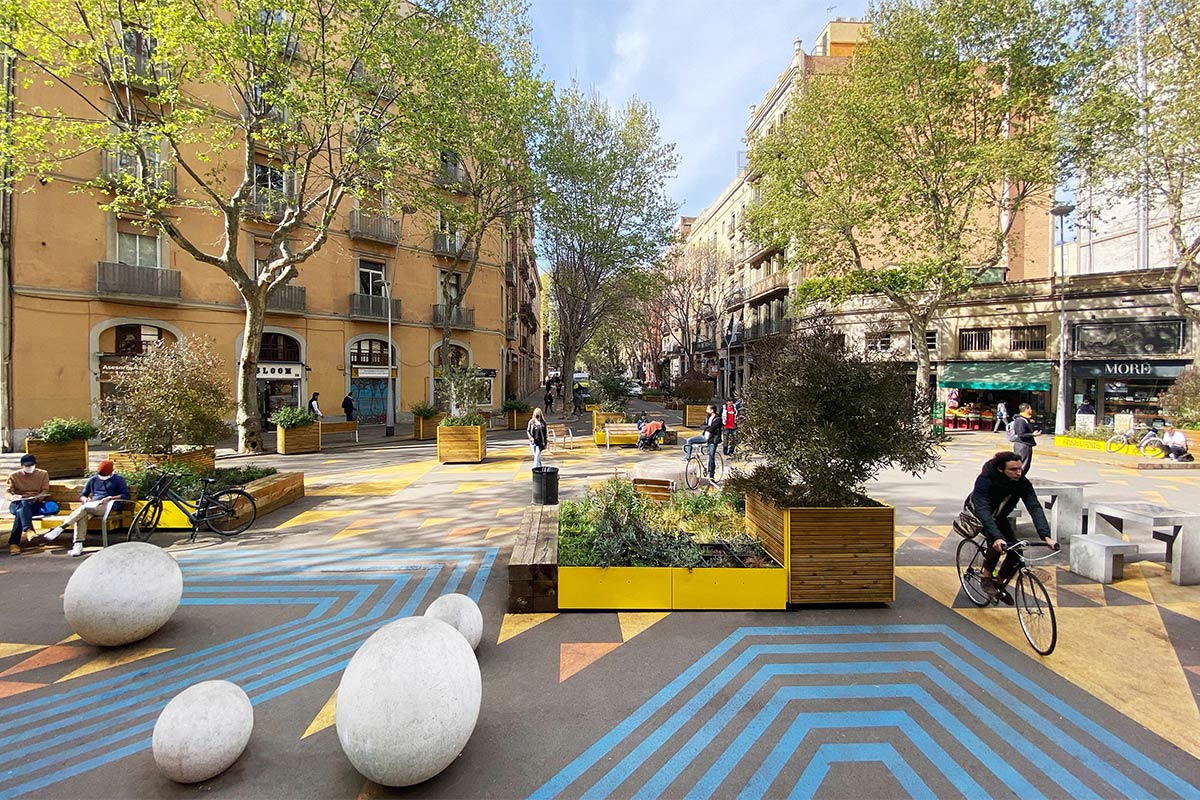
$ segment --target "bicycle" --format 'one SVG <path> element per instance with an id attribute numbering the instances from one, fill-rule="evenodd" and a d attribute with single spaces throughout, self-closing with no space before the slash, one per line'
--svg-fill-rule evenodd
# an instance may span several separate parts
<path id="1" fill-rule="evenodd" d="M 242 489 L 228 488 L 209 494 L 209 487 L 216 479 L 203 478 L 199 497 L 194 501 L 188 500 L 172 489 L 172 484 L 182 475 L 163 471 L 155 478 L 147 494 L 146 502 L 133 518 L 127 536 L 128 541 L 147 541 L 157 529 L 162 517 L 164 500 L 171 500 L 181 509 L 191 524 L 191 536 L 189 541 L 194 542 L 201 524 L 220 536 L 231 537 L 247 530 L 257 518 L 257 507 L 253 497 Z"/>
<path id="2" fill-rule="evenodd" d="M 706 478 L 713 482 L 719 482 L 724 474 L 724 458 L 719 448 L 715 452 L 714 464 L 715 468 L 714 474 L 710 476 L 707 469 L 707 451 L 708 444 L 704 443 L 704 449 L 703 454 L 694 449 L 691 456 L 687 456 L 686 446 L 684 449 L 686 461 L 684 472 L 685 482 L 689 489 L 696 490 L 702 478 Z"/>
<path id="3" fill-rule="evenodd" d="M 1013 597 L 1018 618 L 1025 637 L 1035 651 L 1044 656 L 1050 655 L 1055 648 L 1057 640 L 1057 625 L 1052 602 L 1044 585 L 1029 565 L 1052 557 L 1060 551 L 1055 551 L 1044 557 L 1027 560 L 1023 551 L 1030 546 L 1051 547 L 1041 541 L 1021 540 L 1006 547 L 1006 552 L 1015 552 L 1019 560 Z M 969 601 L 980 608 L 996 603 L 992 595 L 983 589 L 982 580 L 985 574 L 983 563 L 988 545 L 982 537 L 961 540 L 956 553 L 956 563 L 962 587 Z"/>
<path id="4" fill-rule="evenodd" d="M 1161 457 L 1165 452 L 1162 440 L 1158 436 L 1156 431 L 1142 423 L 1122 433 L 1116 433 L 1106 441 L 1105 447 L 1107 452 L 1112 453 L 1118 452 L 1128 445 L 1135 445 L 1143 456 L 1150 457 Z M 1139 432 L 1144 430 L 1146 432 L 1138 438 Z"/>

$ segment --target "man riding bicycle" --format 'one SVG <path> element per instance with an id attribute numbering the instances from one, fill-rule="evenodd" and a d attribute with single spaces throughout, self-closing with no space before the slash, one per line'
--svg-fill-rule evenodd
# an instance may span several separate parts
<path id="1" fill-rule="evenodd" d="M 983 531 L 988 543 L 987 554 L 984 560 L 984 574 L 981 580 L 982 588 L 992 597 L 1013 606 L 1014 601 L 1004 587 L 1019 566 L 1020 560 L 1015 554 L 1009 554 L 997 572 L 996 566 L 1007 546 L 1016 543 L 1018 539 L 1008 518 L 1018 499 L 1024 503 L 1039 536 L 1055 551 L 1060 546 L 1052 540 L 1050 529 L 1033 485 L 1022 473 L 1023 463 L 1021 456 L 1009 450 L 997 453 L 985 463 L 980 475 L 976 479 L 970 498 L 971 506 L 983 526 Z"/>

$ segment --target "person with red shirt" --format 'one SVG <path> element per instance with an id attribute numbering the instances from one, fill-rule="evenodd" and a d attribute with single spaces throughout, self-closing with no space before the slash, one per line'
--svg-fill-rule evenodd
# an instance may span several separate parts
<path id="1" fill-rule="evenodd" d="M 726 456 L 733 455 L 736 444 L 737 414 L 733 399 L 727 399 L 722 409 L 721 418 L 723 431 L 722 436 L 722 453 Z"/>

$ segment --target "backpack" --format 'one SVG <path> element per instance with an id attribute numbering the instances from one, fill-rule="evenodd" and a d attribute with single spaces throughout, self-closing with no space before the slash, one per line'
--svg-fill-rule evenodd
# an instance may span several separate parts
<path id="1" fill-rule="evenodd" d="M 1015 419 L 1006 423 L 1006 433 L 1008 441 L 1015 443 L 1021 441 L 1015 430 L 1016 422 Z"/>

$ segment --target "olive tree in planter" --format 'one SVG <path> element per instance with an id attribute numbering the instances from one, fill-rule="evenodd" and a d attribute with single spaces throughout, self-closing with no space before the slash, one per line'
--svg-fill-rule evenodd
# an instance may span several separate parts
<path id="1" fill-rule="evenodd" d="M 434 405 L 426 403 L 416 403 L 410 407 L 414 417 L 414 440 L 430 440 L 436 438 L 436 430 L 439 422 L 447 416 Z"/>
<path id="2" fill-rule="evenodd" d="M 159 463 L 169 460 L 192 465 L 199 469 L 211 471 L 215 466 L 215 445 L 233 432 L 225 417 L 233 411 L 226 367 L 207 340 L 189 335 L 175 342 L 161 340 L 147 347 L 114 382 L 114 395 L 101 406 L 100 434 L 119 452 L 112 454 L 117 471 L 130 471 L 141 468 L 146 462 Z"/>
<path id="3" fill-rule="evenodd" d="M 444 386 L 451 413 L 440 421 L 437 428 L 437 449 L 439 461 L 443 463 L 465 462 L 470 463 L 482 462 L 486 457 L 486 419 L 478 410 L 478 403 L 486 385 L 477 369 L 473 367 L 461 368 L 451 368 L 443 372 Z"/>
<path id="4" fill-rule="evenodd" d="M 918 407 L 908 380 L 907 365 L 895 359 L 878 357 L 851 348 L 829 319 L 821 316 L 785 337 L 763 343 L 753 353 L 755 372 L 744 388 L 745 406 L 739 425 L 739 440 L 764 461 L 748 474 L 735 473 L 727 487 L 745 493 L 747 527 L 789 571 L 789 602 L 891 602 L 894 598 L 894 509 L 867 496 L 864 485 L 886 467 L 895 466 L 917 475 L 937 464 L 937 437 L 927 425 L 928 409 Z"/>
<path id="5" fill-rule="evenodd" d="M 50 478 L 82 476 L 88 472 L 88 440 L 97 435 L 98 429 L 91 421 L 74 418 L 54 418 L 44 421 L 40 427 L 30 432 L 25 443 L 25 452 L 36 456 L 39 467 L 48 471 Z"/>
<path id="6" fill-rule="evenodd" d="M 277 428 L 277 451 L 281 454 L 294 454 L 318 452 L 321 450 L 321 437 L 320 426 L 315 416 L 306 410 L 295 407 L 283 407 L 273 412 L 269 419 Z"/>
<path id="7" fill-rule="evenodd" d="M 509 430 L 524 431 L 532 417 L 533 409 L 527 402 L 516 398 L 512 398 L 504 401 L 502 408 L 506 415 Z"/>

